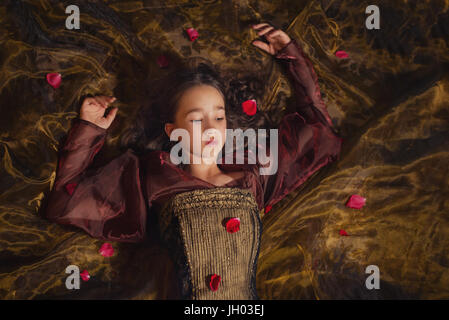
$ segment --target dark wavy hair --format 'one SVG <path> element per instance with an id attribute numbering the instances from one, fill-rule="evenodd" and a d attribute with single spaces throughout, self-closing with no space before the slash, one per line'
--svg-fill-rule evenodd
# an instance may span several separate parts
<path id="1" fill-rule="evenodd" d="M 221 70 L 219 66 L 215 65 L 205 58 L 199 57 L 192 57 L 184 60 L 179 67 L 173 68 L 169 74 L 158 79 L 151 79 L 147 81 L 145 99 L 137 113 L 134 123 L 124 132 L 121 138 L 120 145 L 123 149 L 130 148 L 140 155 L 150 151 L 159 150 L 170 152 L 171 147 L 178 142 L 171 141 L 163 129 L 166 122 L 174 122 L 174 117 L 178 107 L 178 101 L 186 90 L 197 85 L 209 85 L 215 87 L 222 95 L 225 102 L 225 108 L 227 123 L 227 128 L 232 129 L 240 128 L 244 130 L 248 128 L 254 128 L 257 134 L 257 128 L 270 128 L 272 124 L 266 113 L 259 109 L 262 100 L 265 92 L 264 75 L 253 74 L 238 78 L 234 77 L 239 72 L 230 70 L 226 71 Z M 244 113 L 241 106 L 242 102 L 254 98 L 258 104 L 258 110 L 254 116 L 249 116 Z"/>

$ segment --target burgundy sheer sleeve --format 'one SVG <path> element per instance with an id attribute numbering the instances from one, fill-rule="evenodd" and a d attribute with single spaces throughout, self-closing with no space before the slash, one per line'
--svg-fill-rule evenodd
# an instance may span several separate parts
<path id="1" fill-rule="evenodd" d="M 311 63 L 306 57 L 294 38 L 276 56 L 285 65 L 292 82 L 297 103 L 296 112 L 285 115 L 278 128 L 278 171 L 271 175 L 260 175 L 260 180 L 263 190 L 265 207 L 273 205 L 299 186 L 310 176 L 322 167 L 335 160 L 339 159 L 342 139 L 336 133 L 324 103 L 321 98 L 320 90 L 316 76 Z"/>
<path id="2" fill-rule="evenodd" d="M 93 237 L 105 240 L 124 242 L 139 242 L 144 238 L 146 223 L 146 207 L 141 185 L 139 169 L 139 158 L 129 149 L 125 153 L 99 168 L 92 168 L 91 165 L 94 157 L 103 145 L 108 131 L 84 119 L 76 118 L 73 123 L 66 140 L 59 152 L 58 167 L 54 184 L 48 199 L 44 214 L 47 219 L 60 224 L 76 226 L 84 230 Z"/>

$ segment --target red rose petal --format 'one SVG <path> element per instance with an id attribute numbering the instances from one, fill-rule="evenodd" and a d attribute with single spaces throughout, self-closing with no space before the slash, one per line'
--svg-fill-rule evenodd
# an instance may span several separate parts
<path id="1" fill-rule="evenodd" d="M 359 195 L 353 194 L 355 195 L 351 195 L 346 204 L 347 207 L 356 209 L 360 209 L 364 206 L 366 202 L 366 198 L 363 197 Z"/>
<path id="2" fill-rule="evenodd" d="M 226 228 L 227 232 L 231 233 L 235 233 L 235 232 L 239 231 L 240 221 L 240 219 L 238 218 L 230 218 L 226 223 Z"/>
<path id="3" fill-rule="evenodd" d="M 88 281 L 90 278 L 90 276 L 87 270 L 85 270 L 81 273 L 80 274 L 80 275 L 83 281 Z"/>
<path id="4" fill-rule="evenodd" d="M 111 244 L 109 243 L 104 243 L 101 247 L 99 251 L 100 254 L 105 257 L 111 257 L 113 255 L 114 251 L 114 250 Z"/>
<path id="5" fill-rule="evenodd" d="M 190 41 L 194 41 L 198 38 L 199 34 L 198 34 L 197 30 L 196 30 L 193 28 L 189 28 L 185 31 L 187 32 L 190 39 Z"/>
<path id="6" fill-rule="evenodd" d="M 61 82 L 61 75 L 58 73 L 50 73 L 46 75 L 47 82 L 54 88 L 56 89 L 60 86 Z"/>
<path id="7" fill-rule="evenodd" d="M 70 194 L 68 195 L 72 195 L 77 185 L 77 183 L 69 183 L 65 185 L 65 187 L 66 191 Z"/>
<path id="8" fill-rule="evenodd" d="M 216 291 L 218 288 L 221 278 L 219 275 L 215 274 L 213 275 L 212 276 L 209 285 L 211 290 L 214 291 Z"/>
<path id="9" fill-rule="evenodd" d="M 265 213 L 264 211 L 265 214 L 269 212 L 272 208 L 272 205 L 267 205 L 265 208 Z"/>
<path id="10" fill-rule="evenodd" d="M 344 230 L 342 228 L 339 232 L 340 235 L 343 236 L 349 236 L 349 234 Z"/>
<path id="11" fill-rule="evenodd" d="M 242 103 L 242 108 L 243 110 L 247 115 L 251 116 L 255 114 L 257 110 L 257 105 L 256 100 L 252 99 L 251 100 L 247 100 Z"/>
<path id="12" fill-rule="evenodd" d="M 160 67 L 163 68 L 167 67 L 169 63 L 169 59 L 165 55 L 161 55 L 157 58 L 157 62 Z"/>
<path id="13" fill-rule="evenodd" d="M 348 53 L 342 50 L 338 51 L 335 54 L 335 56 L 341 59 L 347 58 L 349 57 Z"/>

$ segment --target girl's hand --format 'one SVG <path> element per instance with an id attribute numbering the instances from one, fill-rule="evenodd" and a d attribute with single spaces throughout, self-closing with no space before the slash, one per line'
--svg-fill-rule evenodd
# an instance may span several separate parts
<path id="1" fill-rule="evenodd" d="M 83 102 L 80 111 L 80 118 L 84 120 L 88 121 L 102 128 L 106 129 L 110 126 L 114 119 L 117 113 L 118 109 L 117 107 L 113 107 L 110 111 L 108 115 L 104 117 L 105 112 L 108 107 L 110 103 L 114 102 L 116 99 L 115 97 L 103 96 L 87 97 Z"/>
<path id="2" fill-rule="evenodd" d="M 259 48 L 272 55 L 275 55 L 289 43 L 291 39 L 285 32 L 279 29 L 275 29 L 274 27 L 267 23 L 262 23 L 251 26 L 256 31 L 258 30 L 257 34 L 260 36 L 265 35 L 265 37 L 269 43 L 269 44 L 262 41 L 256 40 L 252 42 L 253 45 Z"/>

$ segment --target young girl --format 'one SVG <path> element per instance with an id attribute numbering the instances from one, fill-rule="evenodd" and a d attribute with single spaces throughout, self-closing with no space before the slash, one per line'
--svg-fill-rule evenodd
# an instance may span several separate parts
<path id="1" fill-rule="evenodd" d="M 339 157 L 342 139 L 334 132 L 331 120 L 321 97 L 316 75 L 311 64 L 296 41 L 284 32 L 264 23 L 253 26 L 260 36 L 265 36 L 267 43 L 254 40 L 253 45 L 274 56 L 285 64 L 292 79 L 297 101 L 297 112 L 286 114 L 279 125 L 277 171 L 271 175 L 260 175 L 259 165 L 228 163 L 204 163 L 192 163 L 201 153 L 189 150 L 190 163 L 184 166 L 172 164 L 169 149 L 150 152 L 139 157 L 130 149 L 101 168 L 91 168 L 92 160 L 105 142 L 107 131 L 118 110 L 113 107 L 105 118 L 105 111 L 116 98 L 103 96 L 87 98 L 83 101 L 79 118 L 75 119 L 59 155 L 59 163 L 56 178 L 45 213 L 48 220 L 81 228 L 94 237 L 110 241 L 137 242 L 145 238 L 148 209 L 157 215 L 157 226 L 161 238 L 170 250 L 177 267 L 180 299 L 258 299 L 255 282 L 262 227 L 259 214 L 262 209 L 270 207 L 300 185 L 317 170 Z M 169 135 L 176 129 L 185 129 L 190 135 L 190 144 L 199 143 L 201 152 L 210 141 L 194 140 L 193 124 L 200 124 L 202 132 L 211 128 L 224 135 L 227 127 L 227 98 L 218 75 L 204 63 L 196 68 L 180 74 L 176 82 L 169 84 L 172 94 L 162 108 L 156 109 L 160 127 L 166 144 L 170 144 Z M 224 147 L 224 139 L 214 147 L 217 151 Z"/>

